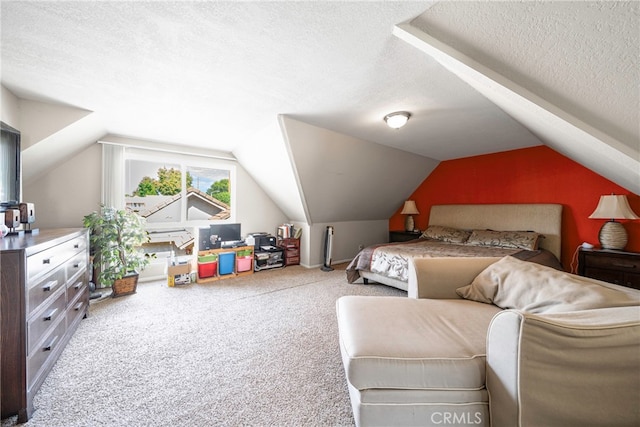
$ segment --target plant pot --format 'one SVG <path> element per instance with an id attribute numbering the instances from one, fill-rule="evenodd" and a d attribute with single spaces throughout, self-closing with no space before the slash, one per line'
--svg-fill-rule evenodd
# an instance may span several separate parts
<path id="1" fill-rule="evenodd" d="M 136 293 L 139 274 L 136 272 L 134 273 L 130 273 L 120 279 L 116 279 L 112 285 L 112 297 L 118 297 L 132 294 Z"/>

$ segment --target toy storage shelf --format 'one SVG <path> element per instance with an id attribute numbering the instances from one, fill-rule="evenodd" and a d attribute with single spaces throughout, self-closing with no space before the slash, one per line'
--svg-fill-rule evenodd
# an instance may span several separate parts
<path id="1" fill-rule="evenodd" d="M 234 248 L 225 248 L 200 251 L 198 253 L 197 283 L 207 283 L 219 280 L 228 279 L 250 274 L 253 274 L 254 270 L 253 262 L 254 256 L 254 246 L 242 246 Z M 200 259 L 206 259 L 201 263 Z M 210 260 L 215 257 L 215 261 Z"/>

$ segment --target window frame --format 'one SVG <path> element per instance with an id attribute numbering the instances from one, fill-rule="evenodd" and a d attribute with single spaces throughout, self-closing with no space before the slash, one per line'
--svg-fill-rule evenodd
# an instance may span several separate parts
<path id="1" fill-rule="evenodd" d="M 125 182 L 128 172 L 127 160 L 143 161 L 152 163 L 178 165 L 181 171 L 182 184 L 180 206 L 180 221 L 162 222 L 147 222 L 146 229 L 150 231 L 174 228 L 195 228 L 207 226 L 214 224 L 235 223 L 237 216 L 237 175 L 235 162 L 203 156 L 188 154 L 172 153 L 132 147 L 125 147 L 124 153 L 123 178 Z M 186 173 L 189 167 L 194 167 L 225 170 L 229 172 L 231 200 L 230 207 L 230 217 L 223 220 L 187 220 L 186 179 Z M 126 205 L 126 193 L 124 195 L 123 205 Z"/>

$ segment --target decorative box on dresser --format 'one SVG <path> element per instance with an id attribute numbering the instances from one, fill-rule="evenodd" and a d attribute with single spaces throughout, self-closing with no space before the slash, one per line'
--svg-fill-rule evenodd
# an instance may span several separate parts
<path id="1" fill-rule="evenodd" d="M 285 266 L 292 265 L 296 265 L 300 264 L 300 239 L 296 238 L 283 238 L 278 241 L 278 246 L 284 249 Z"/>
<path id="2" fill-rule="evenodd" d="M 627 252 L 614 250 L 601 250 L 580 248 L 578 259 L 578 274 L 600 280 L 636 289 L 640 289 L 640 253 Z"/>
<path id="3" fill-rule="evenodd" d="M 33 398 L 74 332 L 82 318 L 86 316 L 89 304 L 88 272 L 89 258 L 89 237 L 87 229 L 52 229 L 0 239 L 0 263 L 1 347 L 0 351 L 1 377 L 1 415 L 3 419 L 17 414 L 19 423 L 27 422 L 33 412 Z"/>

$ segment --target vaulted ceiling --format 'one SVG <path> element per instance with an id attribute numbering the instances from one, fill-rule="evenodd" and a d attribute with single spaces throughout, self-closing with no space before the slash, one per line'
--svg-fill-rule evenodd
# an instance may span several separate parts
<path id="1" fill-rule="evenodd" d="M 288 120 L 420 156 L 427 166 L 445 160 L 542 144 L 550 146 L 636 193 L 640 192 L 640 30 L 640 4 L 635 2 L 450 2 L 410 1 L 342 2 L 326 1 L 286 2 L 122 2 L 118 1 L 74 2 L 1 1 L 2 85 L 21 99 L 56 104 L 86 112 L 93 118 L 77 128 L 90 140 L 103 133 L 233 153 L 246 168 L 259 174 L 258 159 L 250 156 L 275 128 L 286 126 Z M 297 172 L 294 158 L 290 188 L 298 187 L 301 199 L 292 212 L 322 200 L 322 189 L 301 188 L 303 178 L 312 181 L 306 170 Z M 413 114 L 407 126 L 397 131 L 386 128 L 381 117 L 395 110 L 408 110 Z M 287 141 L 285 128 L 281 151 L 302 159 L 301 141 Z M 46 158 L 61 142 L 49 139 L 38 158 Z M 406 194 L 387 204 L 396 206 Z"/>

